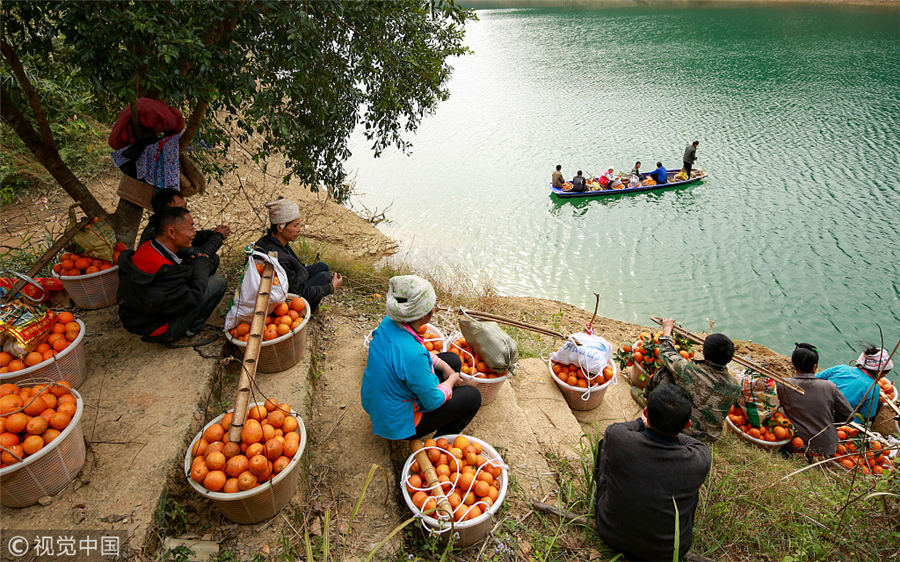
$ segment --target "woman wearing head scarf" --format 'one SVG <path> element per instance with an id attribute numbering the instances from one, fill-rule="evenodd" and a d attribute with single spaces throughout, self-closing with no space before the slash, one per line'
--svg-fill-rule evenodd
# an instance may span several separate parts
<path id="1" fill-rule="evenodd" d="M 875 417 L 879 404 L 880 391 L 879 386 L 874 379 L 879 372 L 886 374 L 894 367 L 887 351 L 873 346 L 865 350 L 856 361 L 855 366 L 845 365 L 838 365 L 818 373 L 816 377 L 820 379 L 829 380 L 835 384 L 853 408 L 857 408 L 857 413 L 866 420 L 870 420 Z"/>
<path id="2" fill-rule="evenodd" d="M 442 353 L 432 356 L 426 349 L 417 329 L 430 321 L 436 301 L 434 289 L 428 281 L 416 275 L 391 277 L 386 306 L 387 316 L 373 333 L 362 383 L 361 398 L 363 407 L 370 416 L 375 434 L 390 440 L 419 438 L 434 432 L 435 436 L 459 434 L 474 417 L 481 405 L 481 395 L 475 387 L 459 385 L 461 362 L 453 353 Z"/>
<path id="3" fill-rule="evenodd" d="M 322 262 L 317 262 L 307 266 L 302 263 L 290 247 L 289 243 L 295 241 L 299 236 L 302 228 L 298 204 L 282 197 L 275 201 L 266 203 L 271 224 L 266 235 L 259 239 L 255 244 L 261 252 L 277 251 L 279 264 L 283 267 L 288 276 L 288 287 L 290 292 L 302 296 L 309 302 L 312 312 L 315 313 L 322 299 L 336 290 L 342 283 L 342 275 L 330 272 L 328 265 Z"/>

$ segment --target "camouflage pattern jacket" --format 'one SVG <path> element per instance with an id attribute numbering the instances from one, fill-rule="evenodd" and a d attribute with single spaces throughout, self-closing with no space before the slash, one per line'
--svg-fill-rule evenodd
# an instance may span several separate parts
<path id="1" fill-rule="evenodd" d="M 660 384 L 665 383 L 677 384 L 691 393 L 693 400 L 693 407 L 691 415 L 691 426 L 683 432 L 711 444 L 721 437 L 725 418 L 741 392 L 741 388 L 733 375 L 725 368 L 703 360 L 695 361 L 687 361 L 676 351 L 672 337 L 660 336 L 660 351 L 659 358 L 663 366 L 653 377 L 647 387 L 645 396 Z"/>

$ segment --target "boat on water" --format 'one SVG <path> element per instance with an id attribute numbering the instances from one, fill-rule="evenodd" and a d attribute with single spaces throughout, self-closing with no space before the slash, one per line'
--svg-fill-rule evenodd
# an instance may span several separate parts
<path id="1" fill-rule="evenodd" d="M 707 175 L 705 171 L 698 169 L 692 170 L 690 178 L 683 180 L 674 180 L 675 175 L 679 173 L 681 169 L 667 169 L 667 184 L 653 184 L 647 185 L 643 184 L 633 187 L 628 187 L 623 184 L 622 188 L 602 189 L 590 189 L 600 187 L 598 178 L 594 178 L 587 184 L 588 190 L 583 192 L 567 191 L 554 187 L 549 183 L 552 194 L 560 198 L 571 198 L 598 197 L 640 192 L 667 190 L 697 183 L 703 180 Z M 642 181 L 649 177 L 649 173 L 645 173 L 641 175 Z"/>

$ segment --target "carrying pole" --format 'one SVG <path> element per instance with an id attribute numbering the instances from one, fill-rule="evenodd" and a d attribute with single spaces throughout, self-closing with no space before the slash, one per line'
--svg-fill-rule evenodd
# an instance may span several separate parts
<path id="1" fill-rule="evenodd" d="M 427 452 L 421 440 L 417 439 L 411 439 L 410 446 L 412 451 L 423 475 L 431 496 L 434 496 L 437 503 L 437 510 L 445 515 L 452 520 L 453 510 L 444 493 L 434 468 L 427 455 Z M 436 518 L 436 514 L 427 514 Z"/>
<path id="2" fill-rule="evenodd" d="M 261 277 L 260 285 L 252 318 L 249 335 L 243 358 L 238 388 L 235 399 L 234 415 L 229 432 L 229 440 L 239 444 L 241 440 L 241 432 L 247 416 L 250 392 L 256 372 L 258 360 L 264 329 L 271 289 L 273 282 L 274 268 L 271 262 L 266 262 Z M 269 258 L 277 258 L 277 252 L 268 252 Z"/>
<path id="3" fill-rule="evenodd" d="M 801 387 L 789 382 L 783 377 L 767 368 L 757 364 L 751 361 L 735 355 L 732 360 L 740 365 L 758 372 L 763 375 L 804 396 L 805 392 Z M 704 337 L 686 330 L 675 325 L 673 332 L 683 336 L 693 342 L 702 345 L 706 341 Z M 652 316 L 650 320 L 662 326 L 663 318 Z"/>

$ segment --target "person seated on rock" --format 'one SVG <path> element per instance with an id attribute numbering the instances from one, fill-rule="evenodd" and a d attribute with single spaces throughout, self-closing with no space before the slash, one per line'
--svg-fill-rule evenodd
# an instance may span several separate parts
<path id="1" fill-rule="evenodd" d="M 565 182 L 564 178 L 561 172 L 561 165 L 556 165 L 555 171 L 552 173 L 551 184 L 553 188 L 563 189 Z"/>
<path id="2" fill-rule="evenodd" d="M 216 262 L 218 267 L 218 252 L 224 240 L 230 233 L 230 228 L 225 225 L 219 225 L 213 230 L 203 230 L 197 231 L 191 246 L 179 252 L 179 257 L 185 259 L 197 254 L 204 253 Z M 160 210 L 169 207 L 179 207 L 187 209 L 186 199 L 175 189 L 156 189 L 151 199 L 151 206 L 154 212 L 143 231 L 139 240 L 138 246 L 156 238 L 158 215 Z"/>
<path id="3" fill-rule="evenodd" d="M 829 456 L 835 455 L 838 439 L 834 422 L 842 423 L 847 421 L 852 411 L 850 404 L 834 383 L 830 381 L 816 378 L 818 359 L 817 348 L 807 343 L 797 343 L 792 355 L 792 361 L 796 374 L 787 380 L 806 391 L 802 395 L 780 384 L 776 385 L 779 401 L 785 415 L 790 419 L 796 433 L 807 445 L 807 453 Z M 785 453 L 796 453 L 792 446 L 786 444 Z"/>
<path id="4" fill-rule="evenodd" d="M 662 367 L 658 369 L 645 390 L 644 397 L 648 396 L 657 385 L 664 383 L 672 383 L 680 385 L 693 396 L 693 406 L 691 414 L 691 426 L 687 433 L 709 443 L 716 441 L 721 437 L 725 418 L 740 394 L 741 388 L 736 379 L 726 368 L 734 354 L 734 344 L 725 334 L 715 333 L 707 336 L 703 345 L 703 360 L 691 361 L 684 359 L 675 348 L 672 333 L 675 323 L 674 319 L 668 318 L 663 321 L 663 334 L 659 339 L 659 357 Z"/>
<path id="5" fill-rule="evenodd" d="M 265 203 L 269 214 L 270 226 L 266 235 L 256 241 L 255 245 L 258 250 L 265 253 L 273 251 L 277 253 L 278 262 L 288 275 L 288 287 L 290 292 L 301 296 L 308 301 L 312 313 L 316 312 L 320 303 L 324 297 L 333 293 L 340 287 L 343 281 L 341 274 L 331 272 L 328 265 L 323 262 L 318 261 L 308 266 L 303 264 L 288 244 L 298 239 L 302 229 L 299 208 L 296 202 L 280 197 L 275 201 Z"/>
<path id="6" fill-rule="evenodd" d="M 474 417 L 481 406 L 481 394 L 475 387 L 462 385 L 460 377 L 461 362 L 458 356 L 448 352 L 431 355 L 425 348 L 419 329 L 431 320 L 436 302 L 435 292 L 429 281 L 414 275 L 391 277 L 386 300 L 387 316 L 373 332 L 361 388 L 362 406 L 369 415 L 375 435 L 391 440 L 420 438 L 433 432 L 435 437 L 461 433 Z"/>
<path id="7" fill-rule="evenodd" d="M 864 420 L 871 420 L 875 418 L 878 410 L 880 393 L 879 385 L 874 380 L 880 371 L 887 373 L 894 367 L 887 350 L 872 346 L 865 350 L 856 361 L 855 366 L 845 365 L 838 365 L 822 371 L 815 376 L 819 379 L 826 380 L 833 382 L 851 405 Z"/>
<path id="8" fill-rule="evenodd" d="M 664 184 L 668 182 L 667 170 L 660 161 L 656 163 L 657 167 L 654 171 L 647 174 L 654 179 L 657 184 Z"/>
<path id="9" fill-rule="evenodd" d="M 183 207 L 167 207 L 159 211 L 156 223 L 157 233 L 154 239 L 140 245 L 136 251 L 124 250 L 119 258 L 118 314 L 126 330 L 142 336 L 145 341 L 162 342 L 173 342 L 185 336 L 192 337 L 199 333 L 223 296 L 226 288 L 226 280 L 216 273 L 217 260 L 202 252 L 183 259 L 178 254 L 192 245 L 195 232 L 192 215 Z M 201 340 L 198 345 L 209 342 Z"/>
<path id="10" fill-rule="evenodd" d="M 573 178 L 572 183 L 572 192 L 586 192 L 586 181 L 582 174 L 582 170 L 578 170 L 577 175 Z"/>
<path id="11" fill-rule="evenodd" d="M 689 393 L 678 385 L 660 384 L 649 396 L 642 418 L 627 422 L 614 423 L 607 428 L 595 458 L 594 477 L 597 488 L 594 514 L 597 532 L 606 544 L 623 554 L 627 560 L 672 560 L 675 546 L 676 504 L 678 528 L 678 559 L 682 559 L 691 547 L 693 522 L 700 489 L 710 470 L 711 456 L 709 449 L 701 442 L 680 432 L 691 425 L 692 400 Z"/>

